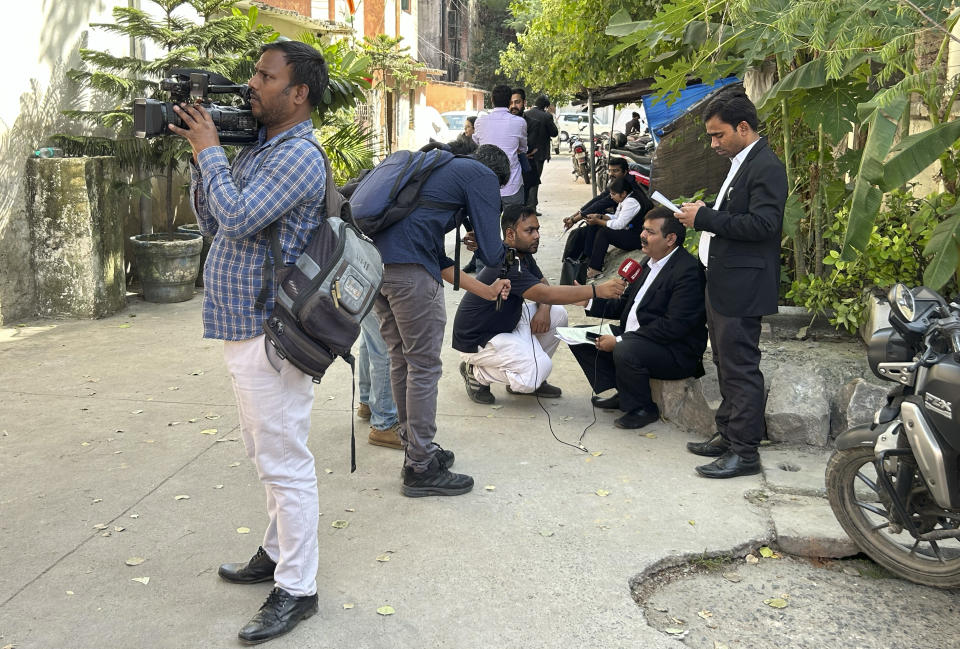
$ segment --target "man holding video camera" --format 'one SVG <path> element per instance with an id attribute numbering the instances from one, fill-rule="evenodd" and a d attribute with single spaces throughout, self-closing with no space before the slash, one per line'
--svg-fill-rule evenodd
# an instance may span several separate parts
<path id="1" fill-rule="evenodd" d="M 314 459 L 307 446 L 314 392 L 311 378 L 264 347 L 263 323 L 272 310 L 275 294 L 271 276 L 265 269 L 271 243 L 266 227 L 277 223 L 283 258 L 273 261 L 278 266 L 292 264 L 307 245 L 311 234 L 324 216 L 325 174 L 323 157 L 315 145 L 310 115 L 328 85 L 327 63 L 316 49 L 301 42 L 283 41 L 264 45 L 249 84 L 251 111 L 261 125 L 258 142 L 241 150 L 231 166 L 210 115 L 202 106 L 181 104 L 174 109 L 186 128 L 169 125 L 169 130 L 186 138 L 193 148 L 191 193 L 201 232 L 214 238 L 204 270 L 203 337 L 224 340 L 224 356 L 237 399 L 242 438 L 266 491 L 269 520 L 262 546 L 248 562 L 220 565 L 219 576 L 228 582 L 248 584 L 271 581 L 276 584 L 258 613 L 239 632 L 240 641 L 253 645 L 286 633 L 318 610 L 316 575 L 318 567 L 318 493 Z"/>

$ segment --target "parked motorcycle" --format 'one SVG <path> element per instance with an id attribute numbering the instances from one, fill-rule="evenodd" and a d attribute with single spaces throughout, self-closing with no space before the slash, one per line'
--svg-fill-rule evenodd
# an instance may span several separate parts
<path id="1" fill-rule="evenodd" d="M 856 427 L 839 436 L 825 475 L 828 499 L 841 526 L 865 554 L 897 575 L 916 583 L 945 588 L 960 587 L 960 304 L 946 302 L 939 294 L 923 286 L 912 290 L 899 283 L 889 293 L 891 327 L 878 330 L 869 341 L 868 359 L 871 370 L 880 378 L 897 384 L 876 414 L 873 424 Z"/>
<path id="2" fill-rule="evenodd" d="M 573 168 L 573 174 L 575 178 L 583 178 L 586 183 L 589 183 L 590 175 L 587 147 L 581 138 L 577 135 L 571 135 L 570 140 L 571 157 Z"/>

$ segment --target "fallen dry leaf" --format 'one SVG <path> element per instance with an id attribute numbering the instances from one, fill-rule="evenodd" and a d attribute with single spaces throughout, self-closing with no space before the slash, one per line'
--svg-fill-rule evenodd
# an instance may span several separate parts
<path id="1" fill-rule="evenodd" d="M 738 573 L 732 572 L 727 572 L 722 574 L 723 578 L 733 583 L 738 583 L 742 581 L 742 577 Z"/>
<path id="2" fill-rule="evenodd" d="M 752 554 L 748 554 L 745 558 L 746 563 L 751 564 L 756 564 L 759 562 L 759 558 Z"/>
<path id="3" fill-rule="evenodd" d="M 235 462 L 228 465 L 231 467 L 236 467 L 240 466 L 240 462 Z"/>
<path id="4" fill-rule="evenodd" d="M 546 530 L 546 529 L 540 531 L 540 535 L 544 537 L 551 537 L 556 533 L 552 530 Z"/>
<path id="5" fill-rule="evenodd" d="M 332 522 L 331 527 L 338 529 L 343 529 L 349 526 L 349 521 L 345 520 L 336 520 Z"/>
<path id="6" fill-rule="evenodd" d="M 604 497 L 609 496 L 611 492 L 608 490 L 602 489 L 598 489 L 594 492 L 599 496 Z"/>
<path id="7" fill-rule="evenodd" d="M 138 410 L 131 411 L 131 414 L 142 414 L 144 411 L 142 409 L 138 409 Z"/>
<path id="8" fill-rule="evenodd" d="M 697 614 L 700 618 L 705 619 L 712 617 L 712 612 L 708 610 L 702 610 L 697 613 Z"/>
<path id="9" fill-rule="evenodd" d="M 200 434 L 207 435 L 213 435 L 217 433 L 219 429 L 213 428 L 208 428 L 210 429 L 205 429 L 201 431 L 200 430 Z"/>
<path id="10" fill-rule="evenodd" d="M 97 523 L 99 524 L 92 525 L 93 529 L 102 530 L 106 529 L 108 525 L 101 523 Z"/>
<path id="11" fill-rule="evenodd" d="M 208 413 L 204 415 L 204 418 L 210 420 L 216 420 L 222 417 L 221 416 L 221 415 L 214 413 Z"/>
<path id="12" fill-rule="evenodd" d="M 773 557 L 774 553 L 772 549 L 766 546 L 763 546 L 758 549 L 760 555 L 764 558 L 769 558 Z"/>
<path id="13" fill-rule="evenodd" d="M 386 562 L 390 561 L 391 558 L 389 553 L 384 553 L 377 556 L 376 559 L 379 562 Z"/>
<path id="14" fill-rule="evenodd" d="M 591 455 L 595 457 L 598 457 L 603 455 L 603 452 L 601 451 L 596 451 L 591 453 Z"/>
<path id="15" fill-rule="evenodd" d="M 355 605 L 356 604 L 350 603 L 345 603 L 341 606 L 343 606 L 343 609 L 353 609 Z"/>
<path id="16" fill-rule="evenodd" d="M 483 488 L 487 491 L 493 491 L 496 489 L 495 485 L 487 485 Z"/>
<path id="17" fill-rule="evenodd" d="M 333 472 L 333 470 L 328 468 L 324 470 L 326 474 L 332 474 Z"/>
<path id="18" fill-rule="evenodd" d="M 388 605 L 386 606 L 382 606 L 377 609 L 377 613 L 384 616 L 393 615 L 395 612 L 394 608 Z"/>
<path id="19" fill-rule="evenodd" d="M 130 515 L 129 518 L 134 519 L 138 519 L 140 515 L 136 513 L 134 513 Z"/>
<path id="20" fill-rule="evenodd" d="M 146 585 L 149 583 L 150 577 L 138 577 L 136 578 L 132 578 L 131 581 L 137 582 Z"/>
<path id="21" fill-rule="evenodd" d="M 657 435 L 653 433 L 646 433 L 644 436 L 647 438 L 652 439 L 656 439 L 657 437 Z"/>
<path id="22" fill-rule="evenodd" d="M 131 557 L 125 560 L 125 564 L 128 566 L 136 566 L 141 564 L 145 562 L 145 559 L 142 557 Z"/>
<path id="23" fill-rule="evenodd" d="M 355 510 L 354 508 L 346 508 L 345 511 L 348 512 L 352 513 L 356 511 Z"/>
<path id="24" fill-rule="evenodd" d="M 692 526 L 695 526 L 695 520 L 687 520 L 688 524 Z"/>
<path id="25" fill-rule="evenodd" d="M 121 532 L 125 531 L 126 528 L 122 526 L 115 526 L 114 529 L 115 532 Z"/>
<path id="26" fill-rule="evenodd" d="M 174 498 L 175 501 L 190 499 L 189 495 L 182 494 L 180 495 L 176 495 Z"/>
<path id="27" fill-rule="evenodd" d="M 788 606 L 788 602 L 782 598 L 771 598 L 764 600 L 764 603 L 771 607 L 780 609 Z"/>
<path id="28" fill-rule="evenodd" d="M 238 527 L 236 530 L 238 534 L 246 534 L 250 533 L 250 528 L 246 527 Z"/>
<path id="29" fill-rule="evenodd" d="M 499 404 L 497 405 L 493 405 L 489 407 L 493 410 L 498 410 L 503 408 L 503 405 L 499 405 Z"/>
<path id="30" fill-rule="evenodd" d="M 65 591 L 67 595 L 71 596 L 75 594 L 74 591 L 70 590 L 66 590 L 68 591 Z"/>
<path id="31" fill-rule="evenodd" d="M 664 629 L 664 632 L 673 635 L 682 635 L 686 633 L 685 629 L 672 627 Z"/>
<path id="32" fill-rule="evenodd" d="M 222 484 L 217 484 L 219 485 L 214 485 L 213 489 L 221 489 L 225 486 Z"/>

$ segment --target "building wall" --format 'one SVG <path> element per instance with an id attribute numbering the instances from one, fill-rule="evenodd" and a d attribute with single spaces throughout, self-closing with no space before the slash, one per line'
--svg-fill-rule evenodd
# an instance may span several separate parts
<path id="1" fill-rule="evenodd" d="M 30 230 L 27 225 L 25 192 L 26 160 L 32 151 L 48 144 L 49 136 L 61 132 L 79 133 L 81 129 L 62 114 L 63 109 L 88 107 L 89 98 L 81 96 L 65 75 L 68 70 L 81 65 L 77 48 L 107 49 L 117 55 L 130 55 L 129 39 L 89 30 L 90 22 L 112 22 L 111 10 L 114 5 L 127 5 L 127 1 L 73 0 L 68 2 L 24 2 L 17 5 L 17 29 L 9 30 L 0 43 L 1 59 L 17 63 L 8 65 L 4 80 L 4 92 L 0 94 L 0 324 L 7 324 L 34 315 L 36 311 L 36 284 L 30 260 Z"/>
<path id="2" fill-rule="evenodd" d="M 311 16 L 311 0 L 260 0 L 263 2 L 277 8 L 295 11 L 304 16 L 309 17 Z"/>
<path id="3" fill-rule="evenodd" d="M 436 108 L 440 112 L 469 110 L 467 111 L 478 111 L 484 108 L 484 92 L 480 89 L 469 86 L 434 81 L 429 83 L 426 87 L 426 105 Z"/>

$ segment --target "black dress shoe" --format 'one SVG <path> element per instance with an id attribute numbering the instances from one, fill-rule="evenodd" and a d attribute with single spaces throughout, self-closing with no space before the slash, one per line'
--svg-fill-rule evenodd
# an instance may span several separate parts
<path id="1" fill-rule="evenodd" d="M 276 564 L 260 546 L 257 552 L 247 563 L 232 563 L 224 564 L 219 567 L 218 573 L 221 578 L 229 582 L 245 584 L 253 584 L 273 580 Z"/>
<path id="2" fill-rule="evenodd" d="M 533 392 L 522 392 L 514 391 L 508 384 L 506 391 L 511 394 L 518 395 L 526 395 L 537 396 L 541 398 L 558 398 L 562 396 L 562 389 L 556 386 L 554 386 L 545 381 Z"/>
<path id="3" fill-rule="evenodd" d="M 688 442 L 686 446 L 687 450 L 692 453 L 700 456 L 709 457 L 718 457 L 724 454 L 730 447 L 730 442 L 720 435 L 720 433 L 715 433 L 708 441 L 702 442 Z"/>
<path id="4" fill-rule="evenodd" d="M 729 449 L 716 460 L 709 464 L 696 467 L 697 473 L 704 477 L 711 478 L 729 478 L 757 474 L 761 472 L 761 464 L 759 456 L 751 460 L 745 459 Z"/>
<path id="5" fill-rule="evenodd" d="M 316 594 L 297 597 L 276 586 L 270 593 L 258 612 L 240 631 L 238 635 L 241 643 L 249 645 L 262 643 L 289 632 L 302 620 L 309 618 L 318 611 L 318 598 Z"/>
<path id="6" fill-rule="evenodd" d="M 616 427 L 624 429 L 638 429 L 655 422 L 659 420 L 659 412 L 655 410 L 653 411 L 642 408 L 639 408 L 628 412 L 614 421 Z"/>
<path id="7" fill-rule="evenodd" d="M 598 408 L 609 410 L 616 410 L 620 408 L 620 404 L 619 395 L 616 393 L 608 398 L 602 398 L 596 395 L 591 397 L 591 403 Z"/>

